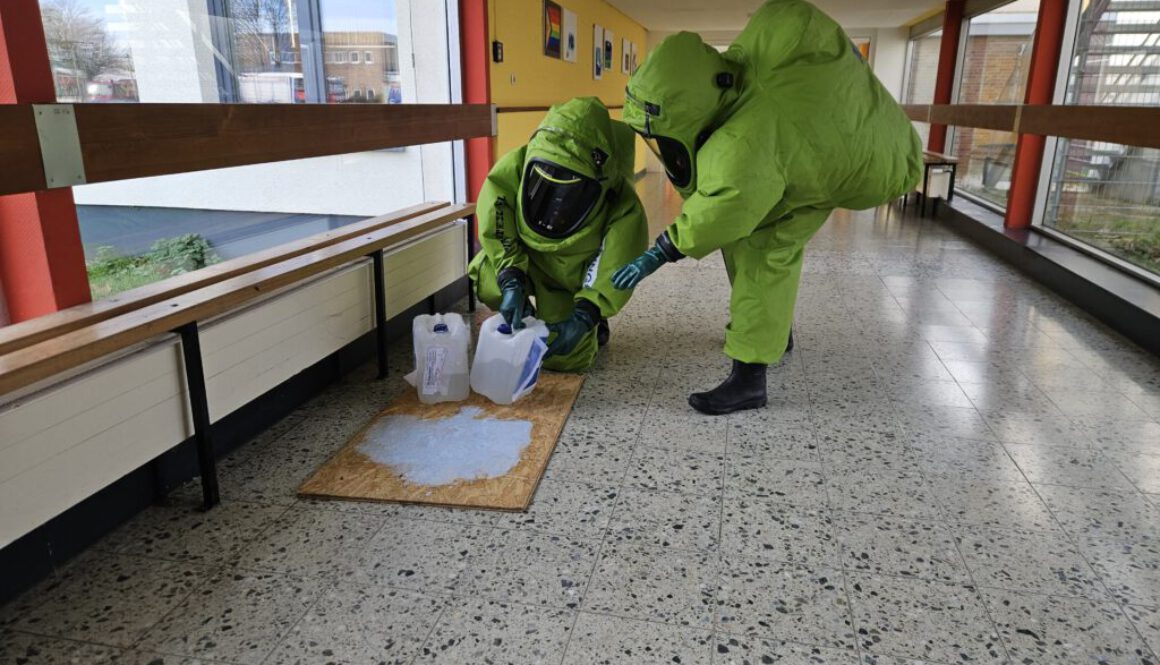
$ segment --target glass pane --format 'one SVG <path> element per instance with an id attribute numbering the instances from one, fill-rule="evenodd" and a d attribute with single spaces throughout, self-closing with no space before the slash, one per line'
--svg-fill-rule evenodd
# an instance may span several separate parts
<path id="1" fill-rule="evenodd" d="M 305 103 L 307 99 L 302 70 L 297 18 L 293 0 L 227 0 L 227 31 L 230 49 L 227 68 L 236 78 L 236 100 L 230 100 L 227 93 L 222 101 L 235 101 L 245 103 Z"/>
<path id="2" fill-rule="evenodd" d="M 324 59 L 328 103 L 400 103 L 404 101 L 399 65 L 398 25 L 395 0 L 320 0 L 323 35 Z"/>
<path id="3" fill-rule="evenodd" d="M 1160 150 L 1089 141 L 1060 139 L 1045 214 L 1046 225 L 1151 271 L 1160 274 Z"/>
<path id="4" fill-rule="evenodd" d="M 942 35 L 942 30 L 908 42 L 906 72 L 906 86 L 903 97 L 903 104 L 932 104 L 938 66 L 939 53 Z M 914 125 L 922 140 L 922 145 L 928 144 L 929 124 L 916 122 Z"/>
<path id="5" fill-rule="evenodd" d="M 105 10 L 108 3 L 104 0 L 51 0 L 41 3 L 42 18 L 55 85 L 57 101 L 68 103 L 89 102 L 138 102 L 138 93 L 131 51 L 123 36 L 110 28 Z"/>
<path id="6" fill-rule="evenodd" d="M 966 51 L 960 76 L 958 104 L 1018 104 L 1023 103 L 1038 10 L 1039 0 L 1018 0 L 1012 3 L 973 18 L 968 22 Z M 954 131 L 953 154 L 960 159 L 956 181 L 957 187 L 1000 206 L 1006 206 L 1014 158 L 1016 138 L 1013 132 L 957 127 Z"/>

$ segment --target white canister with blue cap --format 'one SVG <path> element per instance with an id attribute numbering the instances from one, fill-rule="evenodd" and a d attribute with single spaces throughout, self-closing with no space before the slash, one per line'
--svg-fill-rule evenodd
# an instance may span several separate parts
<path id="1" fill-rule="evenodd" d="M 416 387 L 420 401 L 427 404 L 468 399 L 470 393 L 468 353 L 471 332 L 461 315 L 454 313 L 447 314 L 419 315 L 413 321 L 413 335 L 416 370 L 406 378 Z"/>
<path id="2" fill-rule="evenodd" d="M 535 387 L 547 347 L 548 329 L 544 321 L 529 316 L 523 320 L 525 327 L 514 331 L 504 320 L 502 315 L 496 314 L 483 322 L 471 371 L 471 389 L 500 405 L 512 404 L 528 393 Z"/>

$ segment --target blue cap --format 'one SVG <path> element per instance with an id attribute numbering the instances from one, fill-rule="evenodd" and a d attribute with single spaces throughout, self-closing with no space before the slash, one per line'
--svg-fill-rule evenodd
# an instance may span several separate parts
<path id="1" fill-rule="evenodd" d="M 512 333 L 512 329 L 510 325 L 506 323 L 501 323 L 497 329 L 500 334 L 508 335 Z"/>
<path id="2" fill-rule="evenodd" d="M 445 333 L 449 331 L 449 327 L 444 323 L 438 323 L 433 328 L 433 333 Z"/>

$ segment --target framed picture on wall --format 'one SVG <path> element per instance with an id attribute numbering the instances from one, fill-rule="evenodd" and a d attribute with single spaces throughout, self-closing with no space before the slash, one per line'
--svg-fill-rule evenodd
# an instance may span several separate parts
<path id="1" fill-rule="evenodd" d="M 598 25 L 594 25 L 593 58 L 593 76 L 595 80 L 601 80 L 604 68 L 604 30 L 602 26 Z"/>
<path id="2" fill-rule="evenodd" d="M 555 58 L 561 58 L 562 30 L 562 23 L 563 19 L 561 6 L 557 3 L 550 0 L 544 0 L 543 17 L 544 49 L 544 55 Z"/>
<path id="3" fill-rule="evenodd" d="M 851 37 L 850 39 L 856 53 L 858 53 L 864 62 L 870 63 L 872 51 L 872 38 L 869 36 L 860 36 L 856 37 Z"/>
<path id="4" fill-rule="evenodd" d="M 621 73 L 626 74 L 630 73 L 631 43 L 627 38 L 622 38 L 622 52 L 620 60 L 621 64 Z"/>
<path id="5" fill-rule="evenodd" d="M 577 20 L 577 15 L 569 10 L 563 9 L 563 21 L 562 25 L 563 29 L 563 60 L 570 62 L 576 62 L 578 51 Z"/>
<path id="6" fill-rule="evenodd" d="M 614 52 L 614 33 L 610 30 L 604 30 L 604 69 L 607 71 L 611 71 L 615 65 Z"/>

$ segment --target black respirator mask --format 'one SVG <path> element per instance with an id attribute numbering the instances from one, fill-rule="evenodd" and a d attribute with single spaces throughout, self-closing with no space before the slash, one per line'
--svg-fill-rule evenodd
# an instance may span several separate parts
<path id="1" fill-rule="evenodd" d="M 531 159 L 526 166 L 522 181 L 522 213 L 525 223 L 537 233 L 548 238 L 559 239 L 570 236 L 582 227 L 600 202 L 602 187 L 599 180 L 542 158 Z M 598 174 L 608 157 L 602 150 L 594 149 L 592 155 Z"/>

